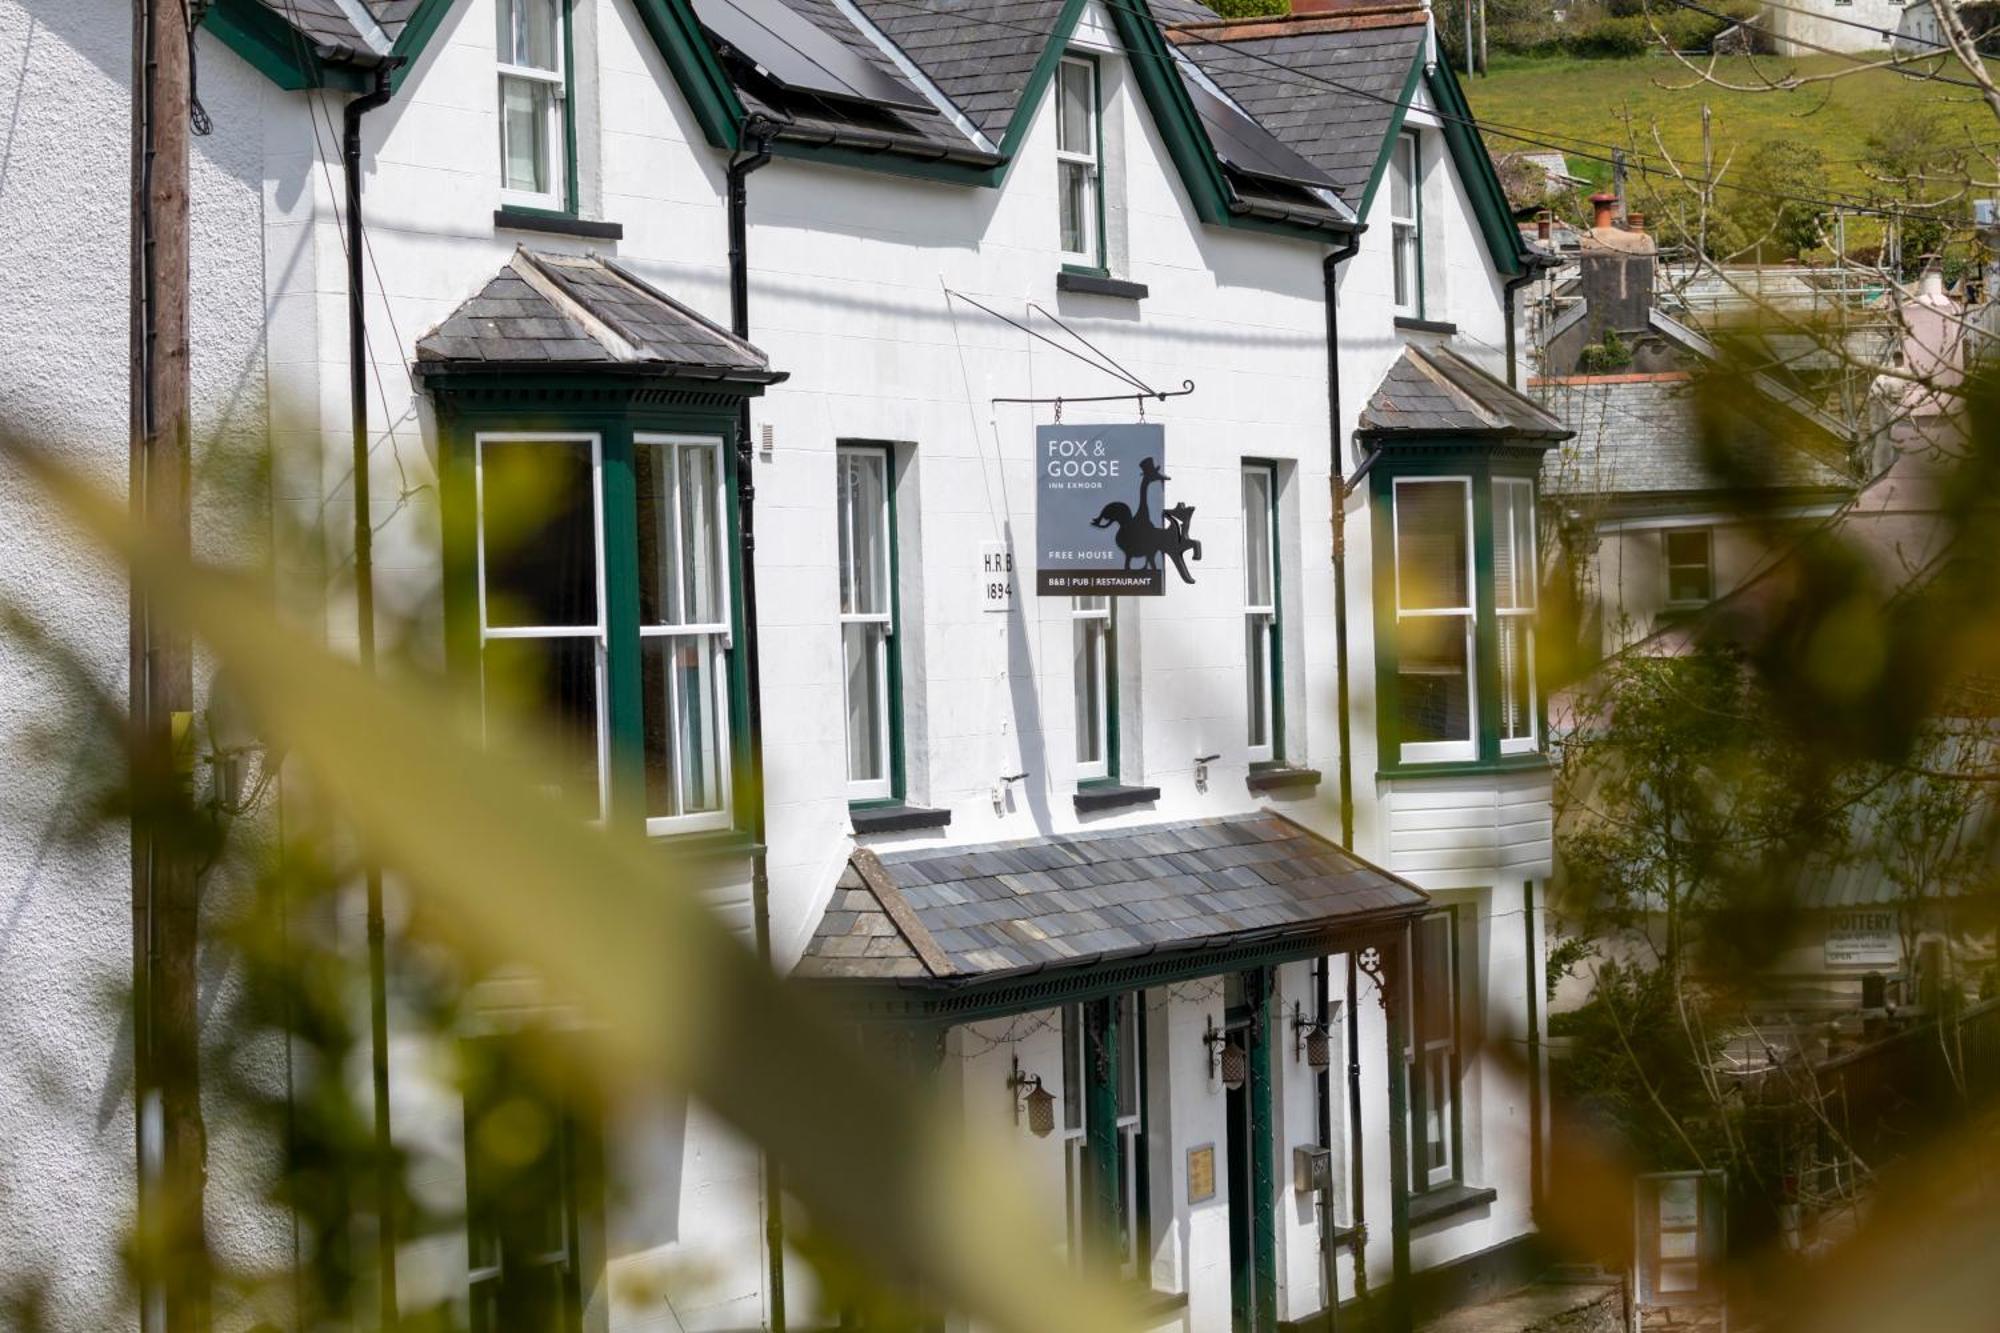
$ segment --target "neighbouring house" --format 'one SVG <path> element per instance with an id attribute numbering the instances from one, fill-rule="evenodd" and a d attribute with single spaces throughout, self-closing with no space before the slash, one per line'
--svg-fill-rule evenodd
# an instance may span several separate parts
<path id="1" fill-rule="evenodd" d="M 349 399 L 358 371 L 370 403 L 376 605 L 417 657 L 472 685 L 526 683 L 562 746 L 551 784 L 699 865 L 716 909 L 873 1041 L 906 1053 L 1007 1153 L 1075 1252 L 1101 1238 L 1156 1296 L 1158 1329 L 1313 1327 L 1335 1306 L 1379 1308 L 1388 1328 L 1512 1278 L 1534 1260 L 1547 1128 L 1539 1053 L 1551 790 L 1534 672 L 1542 461 L 1568 428 L 1512 385 L 1518 290 L 1545 260 L 1521 239 L 1423 4 L 1300 3 L 1291 18 L 1224 21 L 1190 0 L 336 0 L 213 0 L 193 41 L 211 134 L 195 141 L 192 335 L 196 430 L 208 458 L 243 449 L 268 468 L 274 599 L 326 643 L 351 645 Z M 480 1164 L 429 1033 L 391 1009 L 390 1133 L 467 1221 L 402 1247 L 398 1294 L 447 1301 L 477 1329 L 519 1328 L 515 1299 L 547 1278 L 562 1329 L 819 1327 L 838 1317 L 768 1211 L 759 1153 L 697 1101 L 614 1109 L 586 1135 L 627 1190 L 608 1206 L 551 1163 L 550 1250 L 482 1231 Z M 97 1001 L 134 978 L 127 845 L 116 833 L 66 842 L 65 775 L 37 765 L 0 828 L 1 1254 L 48 1271 L 59 1326 L 124 1327 L 118 1257 L 135 1171 L 158 1143 L 132 1110 L 126 1037 Z M 9 416 L 108 485 L 125 477 L 129 15 L 55 0 L 0 0 L 0 66 L 20 71 L 0 217 L 23 300 L 0 315 Z M 1094 433 L 1141 417 L 1165 427 L 1164 496 L 1203 540 L 1190 574 L 1154 596 L 1044 596 L 1029 575 L 1041 424 Z M 127 660 L 121 584 L 49 530 L 41 499 L 9 476 L 0 587 L 111 683 Z M 279 1270 L 325 1238 L 251 1199 L 255 1138 L 223 1123 L 211 1143 L 212 1228 L 233 1262 Z M 341 113 L 368 89 L 388 98 L 359 122 L 368 356 L 349 364 Z M 556 515 L 520 548 L 487 497 L 520 482 Z M 495 1029 L 564 1028 L 566 1009 L 510 988 Z M 1150 394 L 1042 339 L 1067 331 L 1113 359 Z M 1046 1136 L 1016 1115 L 1030 1078 L 1061 1107 Z M 57 681 L 3 643 L 19 699 Z M 10 753 L 48 718 L 0 708 Z M 617 1283 L 663 1260 L 703 1281 Z M 760 678 L 761 746 L 748 730 L 750 680 Z"/>
<path id="2" fill-rule="evenodd" d="M 1768 0 L 1758 27 L 1769 36 L 1771 48 L 1779 55 L 1806 56 L 1831 53 L 1880 55 L 1885 52 L 1908 57 L 1949 53 L 1949 46 L 1934 8 L 1935 0 Z M 1975 41 L 1990 29 L 1993 20 L 1990 4 L 1958 4 L 1962 23 Z"/>

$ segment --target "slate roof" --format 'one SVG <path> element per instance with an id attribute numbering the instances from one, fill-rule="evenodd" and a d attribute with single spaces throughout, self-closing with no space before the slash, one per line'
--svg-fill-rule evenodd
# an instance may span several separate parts
<path id="1" fill-rule="evenodd" d="M 580 364 L 654 366 L 703 375 L 768 383 L 779 380 L 761 351 L 610 262 L 594 256 L 542 254 L 522 249 L 483 289 L 417 342 L 419 369 L 474 366 L 549 367 Z"/>
<path id="2" fill-rule="evenodd" d="M 1553 442 L 1569 437 L 1570 429 L 1544 408 L 1445 347 L 1422 348 L 1408 345 L 1381 381 L 1362 413 L 1358 433 L 1363 436 L 1402 435 L 1501 435 Z"/>
<path id="3" fill-rule="evenodd" d="M 892 107 L 827 99 L 782 86 L 760 76 L 749 62 L 728 56 L 725 45 L 711 33 L 746 112 L 766 117 L 779 127 L 779 138 L 807 142 L 836 140 L 843 143 L 900 150 L 931 158 L 947 155 L 982 164 L 996 162 L 1000 159 L 984 152 L 952 120 L 937 110 L 903 105 Z M 780 0 L 786 7 L 840 43 L 896 84 L 908 85 L 902 71 L 830 0 Z"/>
<path id="4" fill-rule="evenodd" d="M 1428 899 L 1422 891 L 1284 818 L 1259 813 L 968 847 L 853 855 L 795 973 L 798 977 L 972 981 L 1028 969 L 1079 967 L 1110 958 L 1207 947 L 1223 940 L 1315 933 L 1347 921 L 1420 910 Z"/>
<path id="5" fill-rule="evenodd" d="M 1300 17 L 1283 24 L 1248 21 L 1216 26 L 1177 26 L 1168 31 L 1177 48 L 1273 135 L 1331 177 L 1345 203 L 1357 212 L 1389 129 L 1392 114 L 1424 45 L 1425 12 L 1414 9 L 1377 16 Z"/>
<path id="6" fill-rule="evenodd" d="M 1575 377 L 1543 385 L 1548 406 L 1575 432 L 1574 442 L 1566 448 L 1560 465 L 1545 469 L 1544 489 L 1551 494 L 1637 495 L 1707 491 L 1718 487 L 1714 472 L 1704 460 L 1693 378 L 1685 373 Z M 1775 489 L 1853 490 L 1854 480 L 1808 451 L 1770 436 L 1747 421 L 1731 439 L 1740 446 L 1765 448 L 1768 466 L 1758 476 L 1763 485 Z"/>
<path id="7" fill-rule="evenodd" d="M 937 87 L 984 134 L 997 145 L 1005 135 L 1036 64 L 1050 40 L 1064 0 L 854 0 L 870 21 L 914 62 Z"/>
<path id="8" fill-rule="evenodd" d="M 372 56 L 378 54 L 337 0 L 259 0 L 263 5 L 317 46 Z M 397 40 L 423 0 L 358 0 L 359 7 L 372 15 L 391 45 Z"/>

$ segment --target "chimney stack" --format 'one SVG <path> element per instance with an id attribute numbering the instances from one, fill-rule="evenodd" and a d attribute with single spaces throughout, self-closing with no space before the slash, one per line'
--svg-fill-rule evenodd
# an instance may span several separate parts
<path id="1" fill-rule="evenodd" d="M 1536 223 L 1536 231 L 1537 239 L 1545 244 L 1552 240 L 1552 217 L 1549 210 L 1544 209 L 1537 214 Z"/>
<path id="2" fill-rule="evenodd" d="M 1618 195 L 1607 193 L 1597 193 L 1590 198 L 1593 209 L 1593 229 L 1607 228 L 1612 226 L 1618 203 Z"/>

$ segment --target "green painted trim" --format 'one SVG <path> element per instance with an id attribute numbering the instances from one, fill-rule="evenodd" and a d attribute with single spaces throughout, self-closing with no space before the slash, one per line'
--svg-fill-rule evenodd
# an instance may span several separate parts
<path id="1" fill-rule="evenodd" d="M 1405 1002 L 1410 958 L 1409 933 L 1407 924 L 1397 939 L 1380 950 L 1379 996 L 1384 1014 L 1388 1094 L 1388 1148 L 1390 1175 L 1392 1282 L 1388 1292 L 1385 1331 L 1407 1333 L 1415 1326 L 1412 1309 L 1409 1196 L 1409 1105 L 1408 1068 L 1404 1058 Z"/>
<path id="2" fill-rule="evenodd" d="M 1005 165 L 986 166 L 948 160 L 911 157 L 886 149 L 875 151 L 834 144 L 820 144 L 775 140 L 769 145 L 772 156 L 794 161 L 847 168 L 906 178 L 961 186 L 996 187 L 1004 174 Z"/>
<path id="3" fill-rule="evenodd" d="M 656 406 L 633 401 L 633 392 L 658 382 L 599 375 L 482 375 L 430 385 L 439 416 L 443 462 L 441 491 L 447 672 L 477 708 L 480 671 L 476 550 L 477 520 L 473 462 L 479 431 L 595 433 L 600 437 L 607 639 L 607 712 L 610 736 L 611 805 L 615 814 L 644 825 L 644 733 L 639 642 L 637 503 L 633 437 L 639 432 L 714 438 L 719 442 L 726 494 L 735 494 L 737 466 L 734 411 L 726 402 Z M 755 852 L 740 824 L 750 796 L 747 677 L 741 597 L 742 549 L 735 505 L 726 508 L 733 648 L 727 653 L 732 828 L 675 836 L 674 845 L 733 855 Z"/>
<path id="4" fill-rule="evenodd" d="M 573 0 L 563 0 L 561 7 L 564 59 L 563 115 L 564 127 L 564 188 L 562 213 L 570 217 L 580 216 L 579 198 L 580 178 L 576 120 L 576 87 L 572 14 L 574 9 Z"/>
<path id="5" fill-rule="evenodd" d="M 1055 72 L 1086 6 L 1086 0 L 1066 0 L 1051 29 L 1049 39 L 1038 58 L 1008 123 L 998 150 L 1007 161 L 999 173 L 1003 176 L 1016 159 L 1021 144 L 1029 132 L 1036 112 L 1054 77 Z M 1114 14 L 1121 8 L 1114 5 Z"/>
<path id="6" fill-rule="evenodd" d="M 216 0 L 203 17 L 203 23 L 214 36 L 279 87 L 290 92 L 321 87 L 359 92 L 369 85 L 369 75 L 358 69 L 321 60 L 306 37 L 257 0 Z"/>
<path id="7" fill-rule="evenodd" d="M 1114 26 L 1126 50 L 1131 71 L 1201 221 L 1226 227 L 1237 221 L 1228 209 L 1233 195 L 1226 182 L 1219 159 L 1204 130 L 1176 67 L 1161 29 L 1142 0 L 1109 6 Z"/>
<path id="8" fill-rule="evenodd" d="M 1489 153 L 1475 129 L 1476 121 L 1459 81 L 1446 62 L 1440 60 L 1432 69 L 1428 81 L 1443 124 L 1445 136 L 1461 181 L 1473 203 L 1476 217 L 1496 269 L 1505 276 L 1518 276 L 1526 269 L 1526 246 L 1514 221 Z"/>
<path id="9" fill-rule="evenodd" d="M 1085 1085 L 1085 1254 L 1093 1253 L 1115 1273 L 1117 1267 L 1117 1236 L 1122 1197 L 1119 1185 L 1118 1122 L 1118 1087 L 1120 1058 L 1114 1009 L 1117 997 L 1105 996 L 1081 1004 Z"/>
<path id="10" fill-rule="evenodd" d="M 1407 112 L 1423 79 L 1427 43 L 1420 43 L 1392 111 L 1390 121 L 1378 150 L 1376 159 L 1356 210 L 1357 216 L 1365 221 L 1372 209 L 1380 184 L 1385 176 L 1398 137 L 1402 131 Z"/>
<path id="11" fill-rule="evenodd" d="M 636 449 L 632 424 L 628 419 L 611 423 L 601 436 L 601 489 L 607 641 L 606 656 L 612 809 L 618 818 L 643 824 L 645 817 L 645 769 L 640 621 Z"/>
<path id="12" fill-rule="evenodd" d="M 1260 966 L 1245 973 L 1245 984 L 1252 994 L 1248 1051 L 1250 1090 L 1248 1128 L 1251 1139 L 1251 1222 L 1254 1265 L 1254 1327 L 1257 1333 L 1275 1333 L 1277 1302 L 1277 1235 L 1275 1209 L 1277 1178 L 1275 1155 L 1275 1094 L 1272 1063 L 1271 1000 L 1274 972 L 1269 966 Z"/>
<path id="13" fill-rule="evenodd" d="M 1499 627 L 1494 586 L 1495 550 L 1492 479 L 1496 476 L 1533 478 L 1534 473 L 1518 460 L 1495 456 L 1489 447 L 1420 442 L 1391 448 L 1396 457 L 1384 456 L 1370 474 L 1370 498 L 1377 520 L 1371 524 L 1374 565 L 1380 593 L 1374 600 L 1378 755 L 1377 777 L 1399 778 L 1547 770 L 1545 718 L 1536 736 L 1545 749 L 1516 754 L 1500 753 Z M 1400 715 L 1393 531 L 1395 480 L 1432 476 L 1468 476 L 1473 513 L 1474 603 L 1474 689 L 1476 753 L 1472 759 L 1407 764 L 1401 760 Z M 1546 709 L 1537 689 L 1537 709 Z"/>
<path id="14" fill-rule="evenodd" d="M 1278 460 L 1263 458 L 1245 458 L 1242 463 L 1243 468 L 1259 467 L 1269 473 L 1269 514 L 1272 574 L 1272 617 L 1270 655 L 1271 743 L 1272 755 L 1269 760 L 1260 761 L 1251 768 L 1280 768 L 1285 766 L 1284 719 L 1284 647 L 1283 568 L 1279 500 L 1280 466 Z"/>
<path id="15" fill-rule="evenodd" d="M 1416 249 L 1416 293 L 1415 312 L 1419 320 L 1426 318 L 1427 302 L 1427 281 L 1425 260 L 1423 182 L 1423 145 L 1421 137 L 1412 135 L 1412 164 L 1415 175 L 1412 185 L 1413 205 L 1417 244 Z"/>
<path id="16" fill-rule="evenodd" d="M 1063 263 L 1058 271 L 1077 275 L 1102 278 L 1112 277 L 1108 269 L 1102 265 L 1092 266 Z"/>
<path id="17" fill-rule="evenodd" d="M 642 22 L 654 39 L 711 146 L 732 151 L 742 146 L 742 131 L 747 114 L 717 56 L 702 30 L 687 0 L 633 0 Z"/>
<path id="18" fill-rule="evenodd" d="M 1119 604 L 1120 598 L 1110 597 L 1108 601 L 1105 684 L 1106 694 L 1106 775 L 1101 779 L 1092 780 L 1091 786 L 1121 786 L 1121 762 L 1122 730 L 1120 719 Z"/>
<path id="19" fill-rule="evenodd" d="M 418 59 L 427 48 L 432 37 L 452 7 L 454 0 L 425 0 L 407 21 L 392 50 L 392 54 L 403 61 L 391 74 L 392 91 L 398 90 L 414 68 Z"/>

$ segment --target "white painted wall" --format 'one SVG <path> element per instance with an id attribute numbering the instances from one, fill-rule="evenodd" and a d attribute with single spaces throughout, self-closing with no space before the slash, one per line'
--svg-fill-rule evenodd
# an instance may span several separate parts
<path id="1" fill-rule="evenodd" d="M 1260 804 L 1246 788 L 1238 470 L 1244 457 L 1279 460 L 1288 674 L 1286 758 L 1327 774 L 1319 791 L 1272 803 L 1325 834 L 1338 835 L 1328 435 L 1319 245 L 1199 225 L 1123 63 L 1106 53 L 1112 268 L 1151 289 L 1143 303 L 1058 292 L 1052 113 L 1045 103 L 1004 186 L 987 191 L 779 160 L 750 179 L 752 336 L 791 377 L 753 408 L 776 446 L 756 463 L 774 934 L 783 961 L 803 947 L 848 850 L 832 511 L 837 440 L 898 443 L 910 798 L 952 810 L 952 844 L 1243 811 Z M 197 165 L 196 382 L 202 421 L 270 422 L 276 559 L 284 604 L 336 645 L 349 642 L 346 318 L 335 96 L 284 94 L 204 38 L 202 94 L 219 127 Z M 407 369 L 417 339 L 491 279 L 517 244 L 576 251 L 565 238 L 498 233 L 490 0 L 455 5 L 395 101 L 364 122 L 377 580 L 390 640 L 436 652 L 435 427 Z M 1046 411 L 991 403 L 994 396 L 1106 392 L 1101 376 L 944 295 L 947 286 L 1024 320 L 1030 301 L 1056 313 L 1150 383 L 1198 389 L 1146 412 L 1166 424 L 1171 499 L 1192 504 L 1204 552 L 1194 584 L 1120 606 L 1124 779 L 1160 787 L 1158 804 L 1085 821 L 1075 815 L 1069 605 L 1027 597 L 1013 615 L 984 615 L 970 604 L 979 542 L 1012 536 L 1018 554 L 1033 549 L 1032 427 Z M 125 19 L 107 8 L 0 0 L 0 68 L 23 70 L 0 178 L 0 237 L 38 273 L 0 316 L 4 364 L 38 370 L 6 380 L 6 405 L 116 484 L 123 468 Z M 102 1294 L 131 1162 L 116 1016 L 83 1016 L 95 986 L 125 969 L 124 840 L 60 847 L 48 837 L 68 798 L 48 765 L 0 836 L 0 1034 L 49 1055 L 65 1102 L 36 1109 L 15 1061 L 0 1069 L 0 1110 L 36 1130 L 8 1139 L 0 1187 L 60 1208 L 69 1229 L 21 1228 L 20 1244 L 61 1248 L 70 1300 Z M 716 319 L 727 318 L 722 155 L 705 144 L 628 0 L 579 0 L 575 27 L 584 212 L 625 226 L 607 252 Z M 612 1328 L 708 1328 L 757 1323 L 764 1309 L 755 1155 L 697 1105 L 633 1115 L 613 1154 L 658 1187 L 611 1225 L 619 1272 L 665 1262 L 709 1277 L 678 1289 L 668 1310 L 599 1293 Z M 1198 1034 L 1214 1005 L 1175 991 L 1150 996 L 1171 1149 L 1156 1166 L 1164 1212 L 1154 1278 L 1190 1292 L 1189 1328 L 1227 1323 L 1227 1206 L 1185 1204 L 1185 1146 L 1224 1137 Z M 1471 224 L 1465 192 L 1431 132 L 1424 182 L 1430 317 L 1457 323 L 1457 345 L 1499 370 L 1500 287 Z M 0 586 L 52 620 L 122 692 L 123 596 L 103 571 L 40 542 L 0 546 Z M 1359 851 L 1383 860 L 1396 811 L 1418 809 L 1417 789 L 1376 787 L 1369 515 L 1361 497 L 1349 501 L 1349 626 Z M 1527 1229 L 1515 1094 L 1482 1064 L 1468 1085 L 1480 1171 L 1503 1191 L 1490 1213 L 1423 1239 L 1419 1263 L 1466 1253 Z M 1417 882 L 1468 893 L 1475 921 L 1503 923 L 1533 867 L 1505 848 L 1545 795 L 1491 786 L 1457 793 L 1491 818 L 1468 835 L 1451 877 L 1412 865 Z M 1402 343 L 1389 321 L 1387 226 L 1376 226 L 1341 275 L 1342 438 Z M 1315 1220 L 1290 1190 L 1290 1147 L 1314 1136 L 1311 1088 L 1280 1030 L 1281 1308 L 1302 1315 L 1321 1303 Z M 396 1079 L 395 1122 L 441 1198 L 462 1187 L 456 1108 L 415 1076 Z M 1466 951 L 1494 1021 L 1518 1012 L 1528 969 L 1509 927 L 1494 923 Z M 19 745 L 65 695 L 36 663 L 7 661 L 8 678 L 37 684 L 0 695 L 0 744 Z M 968 1119 L 1003 1115 L 1001 1056 L 969 1032 L 956 1039 Z M 406 1257 L 406 1291 L 463 1289 L 463 1244 L 434 1243 Z M 1384 1135 L 1363 1119 L 1375 1247 L 1388 1244 Z M 1367 1115 L 1385 1106 L 1379 1014 L 1363 986 Z M 1130 404 L 1073 405 L 1067 420 L 1128 420 Z M 1307 1002 L 1305 966 L 1282 970 L 1281 1000 Z M 1001 811 L 988 797 L 997 776 L 1029 772 Z M 0 1208 L 0 1251 L 13 1247 L 16 1208 Z M 747 888 L 724 894 L 735 921 L 748 926 Z M 37 502 L 8 488 L 0 506 L 23 515 Z M 1025 1038 L 1022 1058 L 1060 1063 Z M 1193 760 L 1220 753 L 1199 787 Z M 399 1033 L 399 1068 L 418 1051 Z"/>
<path id="2" fill-rule="evenodd" d="M 1785 4 L 1766 7 L 1761 26 L 1771 34 L 1778 54 L 1810 56 L 1830 51 L 1878 55 L 1934 53 L 1943 43 L 1938 21 L 1929 0 L 1785 0 Z"/>

